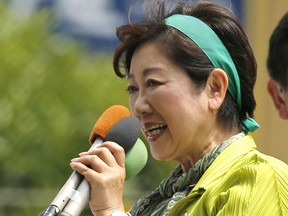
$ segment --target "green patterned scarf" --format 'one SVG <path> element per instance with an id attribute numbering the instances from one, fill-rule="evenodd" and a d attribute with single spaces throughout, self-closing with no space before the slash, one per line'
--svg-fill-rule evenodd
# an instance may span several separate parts
<path id="1" fill-rule="evenodd" d="M 169 211 L 175 204 L 178 201 L 187 195 L 197 183 L 204 173 L 220 153 L 230 145 L 237 140 L 245 136 L 243 132 L 232 137 L 213 149 L 206 155 L 195 164 L 187 173 L 183 173 L 180 165 L 177 166 L 171 173 L 169 177 L 163 180 L 157 188 L 148 195 L 143 197 L 136 202 L 130 211 L 131 216 L 163 216 L 167 215 Z"/>

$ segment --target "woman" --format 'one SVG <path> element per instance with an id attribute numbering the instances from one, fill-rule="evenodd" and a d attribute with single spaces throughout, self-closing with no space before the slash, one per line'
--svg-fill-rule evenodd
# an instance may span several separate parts
<path id="1" fill-rule="evenodd" d="M 178 161 L 179 164 L 168 178 L 162 181 L 158 188 L 135 203 L 129 213 L 124 213 L 122 196 L 125 174 L 123 149 L 113 143 L 107 143 L 93 152 L 83 153 L 80 158 L 73 159 L 71 164 L 72 168 L 82 173 L 90 183 L 92 188 L 90 206 L 93 214 L 98 216 L 121 215 L 145 215 L 149 216 L 168 215 L 172 216 L 185 215 L 250 215 L 288 215 L 288 166 L 282 162 L 258 152 L 252 137 L 248 133 L 260 127 L 253 119 L 255 104 L 253 89 L 256 78 L 256 62 L 247 38 L 232 12 L 223 6 L 210 2 L 200 2 L 193 4 L 179 4 L 169 13 L 165 13 L 165 5 L 162 4 L 155 20 L 149 13 L 146 22 L 124 25 L 117 29 L 117 36 L 121 42 L 115 53 L 114 60 L 114 70 L 119 77 L 127 77 L 131 111 L 141 122 L 143 133 L 149 143 L 152 156 L 157 160 Z M 148 5 L 154 10 L 154 5 Z M 125 70 L 121 71 L 123 65 Z"/>

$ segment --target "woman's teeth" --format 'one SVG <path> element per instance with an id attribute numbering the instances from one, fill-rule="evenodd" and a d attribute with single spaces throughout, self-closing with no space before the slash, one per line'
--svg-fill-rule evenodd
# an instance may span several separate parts
<path id="1" fill-rule="evenodd" d="M 146 129 L 146 134 L 150 137 L 160 134 L 162 131 L 166 129 L 167 125 L 163 124 L 158 124 L 160 125 L 154 125 L 148 129 Z"/>

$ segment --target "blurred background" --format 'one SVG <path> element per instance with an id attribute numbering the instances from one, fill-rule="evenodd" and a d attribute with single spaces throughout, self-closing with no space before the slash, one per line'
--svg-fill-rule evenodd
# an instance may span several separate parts
<path id="1" fill-rule="evenodd" d="M 143 0 L 11 0 L 0 0 L 0 173 L 0 216 L 37 215 L 49 206 L 51 202 L 72 172 L 69 165 L 70 159 L 89 148 L 88 138 L 95 122 L 105 109 L 114 104 L 121 104 L 127 106 L 126 81 L 115 77 L 112 66 L 112 56 L 117 43 L 115 32 L 117 26 L 127 22 L 129 8 L 131 8 L 133 20 L 142 19 L 141 9 Z M 280 18 L 288 9 L 288 0 L 221 0 L 217 0 L 231 7 L 241 22 L 249 38 L 258 62 L 258 78 L 255 90 L 257 103 L 256 118 L 261 127 L 254 135 L 259 148 L 265 153 L 276 157 L 288 163 L 288 150 L 287 135 L 288 123 L 280 119 L 266 90 L 267 75 L 266 64 L 269 37 Z M 136 177 L 126 182 L 125 195 L 127 209 L 139 197 L 157 186 L 161 180 L 168 175 L 174 163 L 165 163 L 154 161 L 149 154 L 148 163 L 142 172 Z M 82 215 L 92 215 L 88 208 Z"/>

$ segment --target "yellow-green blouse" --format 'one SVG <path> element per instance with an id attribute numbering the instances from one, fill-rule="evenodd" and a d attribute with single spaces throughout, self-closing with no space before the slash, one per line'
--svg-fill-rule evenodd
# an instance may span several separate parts
<path id="1" fill-rule="evenodd" d="M 256 146 L 252 137 L 247 135 L 226 148 L 215 160 L 206 171 L 195 186 L 188 195 L 177 202 L 169 212 L 168 216 L 260 216 L 288 216 L 288 165 L 281 161 L 270 156 L 265 155 L 256 150 Z"/>

